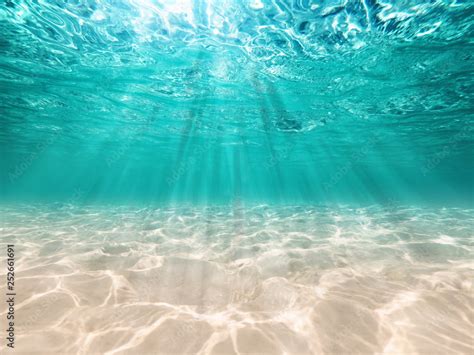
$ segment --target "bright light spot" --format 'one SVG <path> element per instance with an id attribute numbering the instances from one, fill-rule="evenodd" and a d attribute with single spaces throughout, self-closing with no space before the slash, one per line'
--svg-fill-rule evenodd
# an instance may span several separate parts
<path id="1" fill-rule="evenodd" d="M 140 17 L 133 22 L 138 29 L 138 32 L 146 32 L 146 24 L 154 21 L 155 17 L 159 17 L 163 21 L 170 32 L 173 32 L 173 27 L 170 23 L 170 18 L 174 16 L 181 16 L 185 18 L 189 24 L 195 27 L 193 9 L 193 0 L 129 0 L 131 4 L 135 6 L 140 11 Z"/>
<path id="2" fill-rule="evenodd" d="M 130 0 L 131 3 L 139 7 L 146 9 L 154 10 L 162 15 L 171 14 L 192 13 L 193 5 L 193 0 Z"/>
<path id="3" fill-rule="evenodd" d="M 264 6 L 264 5 L 261 0 L 254 0 L 252 1 L 251 1 L 249 5 L 250 7 L 251 8 L 255 10 L 259 10 L 263 8 Z"/>
<path id="4" fill-rule="evenodd" d="M 91 20 L 96 21 L 101 21 L 105 19 L 106 19 L 106 15 L 100 10 L 95 10 L 91 17 Z"/>
<path id="5" fill-rule="evenodd" d="M 229 19 L 222 15 L 220 11 L 216 11 L 216 5 L 220 9 L 223 3 L 212 0 L 206 0 L 205 16 L 207 16 L 207 21 L 203 21 L 195 17 L 195 12 L 196 0 L 128 0 L 137 10 L 140 15 L 130 21 L 134 24 L 135 33 L 140 34 L 139 40 L 144 41 L 151 40 L 154 35 L 152 30 L 150 30 L 150 26 L 157 21 L 161 22 L 168 31 L 168 33 L 173 33 L 183 28 L 182 24 L 184 22 L 196 29 L 205 22 L 211 35 L 235 37 L 238 30 L 228 23 Z M 255 0 L 251 3 L 253 8 L 258 9 L 263 7 L 263 3 L 259 0 Z M 203 12 L 198 12 L 202 16 Z"/>

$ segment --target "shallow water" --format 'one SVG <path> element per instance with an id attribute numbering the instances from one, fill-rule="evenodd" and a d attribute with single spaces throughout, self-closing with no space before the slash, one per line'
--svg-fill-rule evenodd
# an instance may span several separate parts
<path id="1" fill-rule="evenodd" d="M 473 352 L 473 253 L 474 191 L 473 1 L 283 0 L 113 0 L 6 0 L 0 4 L 0 248 L 15 243 L 18 293 L 16 351 L 57 353 L 272 354 L 469 354 Z M 0 315 L 3 329 L 5 313 L 3 301 Z"/>
<path id="2" fill-rule="evenodd" d="M 166 204 L 171 202 L 228 203 L 238 198 L 255 203 L 380 203 L 393 199 L 405 204 L 472 205 L 472 168 L 473 84 L 472 3 L 459 1 L 399 1 L 391 3 L 372 1 L 207 1 L 127 0 L 110 2 L 82 1 L 31 1 L 8 2 L 1 9 L 0 93 L 2 116 L 2 196 L 4 200 L 45 201 L 70 200 L 78 189 L 84 192 L 87 202 L 117 203 L 140 202 Z"/>

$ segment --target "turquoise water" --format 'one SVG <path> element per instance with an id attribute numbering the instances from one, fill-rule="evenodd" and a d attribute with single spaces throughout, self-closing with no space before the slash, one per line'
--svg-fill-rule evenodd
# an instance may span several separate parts
<path id="1" fill-rule="evenodd" d="M 275 204 L 398 204 L 472 206 L 474 171 L 472 167 L 473 79 L 472 2 L 466 1 L 250 1 L 172 1 L 132 0 L 99 2 L 99 1 L 5 1 L 1 8 L 0 72 L 1 134 L 1 199 L 7 201 L 162 204 L 266 203 Z"/>
<path id="2" fill-rule="evenodd" d="M 451 0 L 251 0 L 2 0 L 0 4 L 0 250 L 15 245 L 16 349 L 19 353 L 116 354 L 467 354 L 473 354 L 474 254 L 474 152 L 473 1 Z M 0 322 L 4 321 L 6 302 L 0 302 Z M 0 265 L 6 265 L 5 252 L 0 253 Z M 6 279 L 5 268 L 0 267 L 0 278 Z M 0 295 L 8 292 L 1 282 Z"/>

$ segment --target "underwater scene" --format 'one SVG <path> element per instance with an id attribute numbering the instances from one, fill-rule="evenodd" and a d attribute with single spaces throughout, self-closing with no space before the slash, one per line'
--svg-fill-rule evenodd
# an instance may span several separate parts
<path id="1" fill-rule="evenodd" d="M 0 264 L 0 353 L 28 354 L 350 354 L 473 354 L 474 342 L 474 1 L 448 0 L 0 0 Z"/>

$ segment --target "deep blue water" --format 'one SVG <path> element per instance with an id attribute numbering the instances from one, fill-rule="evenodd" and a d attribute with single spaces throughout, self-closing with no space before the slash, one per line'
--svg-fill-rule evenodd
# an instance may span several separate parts
<path id="1" fill-rule="evenodd" d="M 472 206 L 473 192 L 473 14 L 473 1 L 263 1 L 188 1 L 129 0 L 113 1 L 26 1 L 2 1 L 0 19 L 1 200 L 10 201 L 149 203 L 275 203 L 422 204 Z"/>

